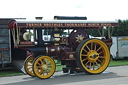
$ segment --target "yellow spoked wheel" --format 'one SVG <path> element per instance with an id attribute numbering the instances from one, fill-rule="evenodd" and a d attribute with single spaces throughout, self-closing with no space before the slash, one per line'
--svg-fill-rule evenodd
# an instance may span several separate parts
<path id="1" fill-rule="evenodd" d="M 109 50 L 105 43 L 102 41 L 98 39 L 90 39 L 86 40 L 80 43 L 76 51 L 77 55 L 77 59 L 76 60 L 78 67 L 82 69 L 84 71 L 91 74 L 98 74 L 103 72 L 108 66 L 110 59 L 110 55 Z"/>
<path id="2" fill-rule="evenodd" d="M 34 60 L 35 57 L 31 56 L 27 57 L 24 64 L 24 68 L 27 74 L 34 77 L 35 76 L 32 70 L 32 64 Z"/>
<path id="3" fill-rule="evenodd" d="M 41 56 L 37 57 L 34 61 L 33 66 L 33 71 L 35 75 L 39 78 L 44 79 L 50 78 L 54 73 L 55 71 L 55 61 L 54 63 L 53 59 L 48 56 Z"/>

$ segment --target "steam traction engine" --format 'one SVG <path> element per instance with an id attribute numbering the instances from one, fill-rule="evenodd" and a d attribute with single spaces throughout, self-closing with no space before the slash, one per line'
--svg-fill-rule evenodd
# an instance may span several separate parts
<path id="1" fill-rule="evenodd" d="M 110 57 L 109 48 L 107 47 L 111 46 L 112 42 L 110 36 L 111 38 L 111 34 L 112 33 L 108 32 L 108 39 L 104 38 L 104 34 L 100 34 L 104 39 L 100 40 L 95 38 L 90 38 L 87 32 L 87 29 L 93 29 L 102 30 L 103 27 L 109 28 L 118 25 L 118 23 L 114 21 L 102 21 L 98 22 L 82 20 L 47 20 L 49 21 L 44 20 L 28 21 L 24 20 L 24 21 L 11 20 L 8 25 L 8 26 L 11 31 L 13 41 L 15 50 L 16 49 L 23 49 L 30 53 L 30 55 L 26 58 L 24 66 L 25 68 L 26 73 L 32 76 L 36 76 L 42 79 L 45 79 L 50 77 L 54 74 L 56 66 L 54 60 L 55 59 L 60 60 L 63 65 L 66 65 L 66 68 L 62 69 L 66 72 L 70 71 L 73 72 L 83 71 L 90 74 L 98 74 L 103 72 L 107 67 L 109 63 Z M 67 31 L 67 35 L 64 35 L 63 31 Z"/>

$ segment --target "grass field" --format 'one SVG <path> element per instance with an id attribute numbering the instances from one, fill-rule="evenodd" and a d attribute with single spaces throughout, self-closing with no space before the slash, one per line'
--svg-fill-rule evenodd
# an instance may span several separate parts
<path id="1" fill-rule="evenodd" d="M 6 70 L 1 70 L 0 73 L 0 77 L 7 76 L 14 76 L 19 75 L 23 75 L 23 73 L 16 69 L 4 69 Z"/>
<path id="2" fill-rule="evenodd" d="M 110 66 L 119 66 L 128 65 L 128 60 L 120 59 L 122 60 L 116 60 L 110 61 L 109 67 Z"/>
<path id="3" fill-rule="evenodd" d="M 1 70 L 0 73 L 0 77 L 6 76 L 10 76 L 23 75 L 23 73 L 22 73 L 16 69 L 10 69 L 6 70 Z M 111 67 L 114 66 L 119 66 L 128 65 L 128 60 L 120 59 L 122 60 L 116 60 L 110 61 L 109 67 L 110 65 Z M 61 65 L 60 62 L 54 61 L 57 63 L 56 66 L 56 71 L 61 71 L 64 66 Z"/>

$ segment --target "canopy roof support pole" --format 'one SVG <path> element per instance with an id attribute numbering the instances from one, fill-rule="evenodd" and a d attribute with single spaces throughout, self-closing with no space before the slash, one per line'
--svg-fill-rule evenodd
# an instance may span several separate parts
<path id="1" fill-rule="evenodd" d="M 15 39 L 15 28 L 12 28 L 11 30 L 12 34 L 11 32 L 13 39 L 14 45 L 15 45 L 16 40 Z M 16 46 L 14 46 L 14 47 L 15 47 Z"/>
<path id="2" fill-rule="evenodd" d="M 102 37 L 100 30 L 98 28 L 98 31 L 101 37 Z"/>
<path id="3" fill-rule="evenodd" d="M 104 29 L 102 27 L 102 36 L 104 39 Z"/>
<path id="4" fill-rule="evenodd" d="M 110 33 L 110 27 L 108 27 L 108 39 L 110 39 L 111 38 Z"/>
<path id="5" fill-rule="evenodd" d="M 112 27 L 112 31 L 110 35 L 110 39 L 111 38 L 114 30 L 114 27 Z"/>
<path id="6" fill-rule="evenodd" d="M 111 38 L 113 33 L 114 27 L 110 27 L 109 25 L 108 30 L 108 38 L 110 39 Z M 112 28 L 112 32 L 111 30 Z"/>
<path id="7" fill-rule="evenodd" d="M 17 43 L 19 46 L 20 38 L 20 27 L 17 27 L 16 31 L 17 29 Z"/>

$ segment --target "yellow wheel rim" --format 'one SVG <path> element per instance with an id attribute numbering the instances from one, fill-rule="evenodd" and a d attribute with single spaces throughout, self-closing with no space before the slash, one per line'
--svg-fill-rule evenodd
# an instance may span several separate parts
<path id="1" fill-rule="evenodd" d="M 55 64 L 52 58 L 51 58 L 47 56 L 41 56 L 37 58 L 34 62 L 33 67 L 34 65 L 33 70 L 36 76 L 43 79 L 51 77 L 54 73 L 55 71 Z"/>
<path id="2" fill-rule="evenodd" d="M 110 54 L 108 48 L 105 43 L 97 39 L 93 39 L 89 40 L 85 43 L 83 45 L 80 51 L 80 61 L 84 69 L 89 73 L 93 74 L 97 74 L 103 72 L 107 67 L 109 63 L 110 58 Z"/>
<path id="3" fill-rule="evenodd" d="M 32 64 L 34 60 L 34 58 L 35 57 L 31 56 L 27 58 L 25 62 L 25 69 L 26 73 L 30 75 L 31 76 L 35 76 L 32 70 Z"/>

